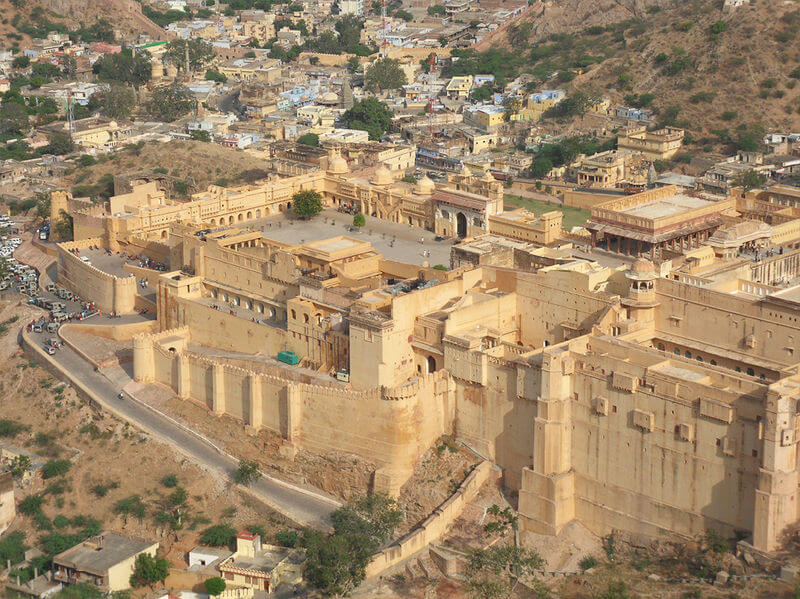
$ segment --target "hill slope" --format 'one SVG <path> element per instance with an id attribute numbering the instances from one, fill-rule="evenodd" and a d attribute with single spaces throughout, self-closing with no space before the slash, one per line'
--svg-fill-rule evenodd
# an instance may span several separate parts
<path id="1" fill-rule="evenodd" d="M 524 70 L 549 74 L 566 69 L 583 69 L 582 73 L 571 79 L 569 73 L 556 79 L 559 85 L 592 89 L 612 99 L 612 103 L 638 103 L 640 94 L 653 94 L 642 99 L 660 111 L 660 120 L 686 126 L 697 139 L 705 137 L 704 143 L 719 143 L 731 138 L 746 127 L 752 134 L 764 129 L 784 131 L 800 129 L 800 6 L 797 1 L 765 2 L 759 0 L 730 12 L 722 11 L 722 0 L 667 1 L 663 0 L 562 0 L 557 3 L 548 2 L 542 17 L 510 28 L 501 44 L 531 59 Z"/>

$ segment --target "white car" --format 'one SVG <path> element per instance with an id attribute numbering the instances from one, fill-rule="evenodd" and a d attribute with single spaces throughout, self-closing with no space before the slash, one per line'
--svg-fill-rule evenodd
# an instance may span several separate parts
<path id="1" fill-rule="evenodd" d="M 86 256 L 83 256 L 79 259 L 85 263 L 89 265 L 91 265 L 91 263 L 90 259 Z"/>

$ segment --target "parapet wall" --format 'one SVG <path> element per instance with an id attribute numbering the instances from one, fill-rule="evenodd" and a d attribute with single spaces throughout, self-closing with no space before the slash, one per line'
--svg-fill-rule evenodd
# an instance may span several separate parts
<path id="1" fill-rule="evenodd" d="M 415 529 L 373 557 L 366 569 L 366 577 L 373 577 L 398 564 L 414 554 L 439 538 L 461 514 L 467 503 L 472 500 L 489 477 L 493 465 L 487 461 L 483 461 L 475 467 L 458 488 L 456 492 L 443 503 L 425 520 Z"/>
<path id="2" fill-rule="evenodd" d="M 58 282 L 80 296 L 94 301 L 100 310 L 106 312 L 129 313 L 134 311 L 137 292 L 135 277 L 118 278 L 82 261 L 72 250 L 79 250 L 94 246 L 104 247 L 103 240 L 99 238 L 90 238 L 82 240 L 58 244 Z"/>
<path id="3" fill-rule="evenodd" d="M 186 327 L 153 335 L 137 335 L 134 340 L 134 379 L 143 382 L 155 381 L 169 386 L 181 397 L 197 401 L 216 413 L 233 416 L 254 427 L 264 427 L 279 434 L 292 445 L 316 452 L 335 451 L 353 453 L 373 462 L 381 469 L 381 476 L 376 478 L 376 489 L 395 494 L 410 474 L 416 461 L 439 436 L 452 431 L 454 412 L 449 376 L 446 371 L 439 371 L 397 388 L 382 387 L 356 391 L 339 384 L 330 386 L 296 382 L 287 378 L 247 369 L 184 349 L 189 333 Z"/>

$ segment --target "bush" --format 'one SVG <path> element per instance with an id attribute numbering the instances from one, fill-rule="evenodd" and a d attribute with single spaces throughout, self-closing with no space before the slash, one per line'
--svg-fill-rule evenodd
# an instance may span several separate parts
<path id="1" fill-rule="evenodd" d="M 178 483 L 178 479 L 176 475 L 171 474 L 164 476 L 161 480 L 161 484 L 168 488 L 172 488 L 176 487 Z"/>
<path id="2" fill-rule="evenodd" d="M 202 544 L 213 546 L 228 546 L 232 543 L 236 536 L 236 530 L 226 524 L 219 524 L 210 527 L 204 530 L 201 535 L 200 540 Z"/>
<path id="3" fill-rule="evenodd" d="M 737 118 L 738 116 L 738 112 L 736 111 L 724 111 L 721 115 L 722 120 L 727 121 L 731 121 Z"/>
<path id="4" fill-rule="evenodd" d="M 319 147 L 319 135 L 312 133 L 307 133 L 297 138 L 297 143 L 313 147 Z"/>
<path id="5" fill-rule="evenodd" d="M 280 531 L 276 534 L 276 538 L 279 544 L 284 547 L 293 548 L 297 546 L 299 536 L 296 530 L 289 529 L 285 529 Z"/>
<path id="6" fill-rule="evenodd" d="M 710 31 L 712 35 L 718 35 L 722 33 L 728 29 L 728 24 L 725 20 L 721 20 L 716 22 L 710 27 Z"/>
<path id="7" fill-rule="evenodd" d="M 71 465 L 70 461 L 66 459 L 59 460 L 49 460 L 42 468 L 42 477 L 46 479 L 65 474 L 70 469 Z"/>
<path id="8" fill-rule="evenodd" d="M 9 419 L 0 419 L 0 437 L 13 437 L 22 432 L 28 430 L 27 426 Z"/>
<path id="9" fill-rule="evenodd" d="M 588 556 L 584 558 L 579 562 L 579 567 L 584 571 L 592 568 L 596 566 L 598 562 L 594 556 Z"/>
<path id="10" fill-rule="evenodd" d="M 8 534 L 0 539 L 0 561 L 5 569 L 8 560 L 12 565 L 23 561 L 25 552 L 27 548 L 24 542 L 25 536 L 24 532 L 16 531 Z"/>
<path id="11" fill-rule="evenodd" d="M 64 528 L 70 525 L 70 521 L 67 517 L 62 514 L 59 514 L 53 519 L 52 524 L 57 528 Z"/>
<path id="12" fill-rule="evenodd" d="M 357 213 L 353 218 L 353 226 L 359 228 L 365 226 L 366 222 L 365 220 L 365 216 L 361 213 Z"/>
<path id="13" fill-rule="evenodd" d="M 33 516 L 40 512 L 45 499 L 39 495 L 31 495 L 26 497 L 20 501 L 17 507 L 18 511 L 23 514 L 29 516 Z"/>

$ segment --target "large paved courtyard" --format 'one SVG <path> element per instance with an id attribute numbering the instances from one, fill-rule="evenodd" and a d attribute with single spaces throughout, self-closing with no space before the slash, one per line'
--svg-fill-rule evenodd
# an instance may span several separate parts
<path id="1" fill-rule="evenodd" d="M 367 216 L 365 226 L 360 230 L 350 231 L 353 216 L 328 209 L 309 221 L 302 221 L 278 215 L 242 223 L 243 226 L 262 231 L 264 236 L 285 243 L 297 244 L 315 241 L 341 235 L 346 235 L 367 241 L 387 259 L 422 265 L 425 261 L 431 266 L 441 264 L 450 267 L 450 249 L 455 240 L 447 239 L 435 242 L 433 233 L 417 227 L 394 223 Z"/>

